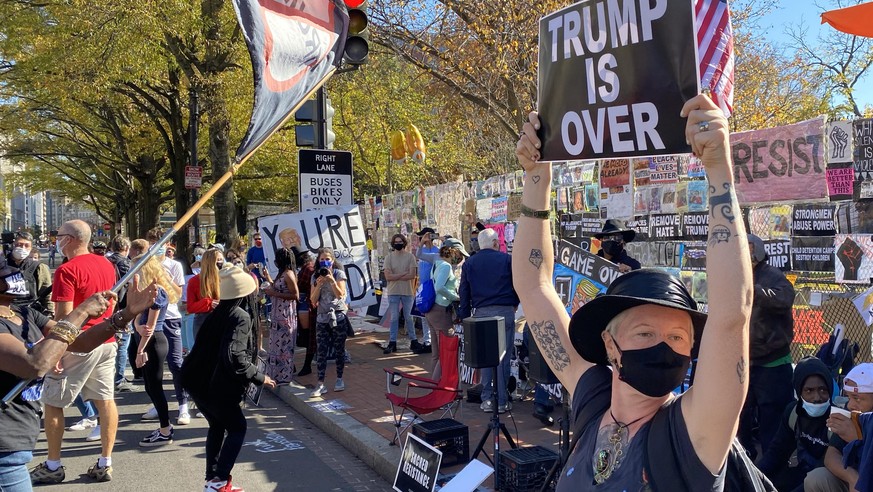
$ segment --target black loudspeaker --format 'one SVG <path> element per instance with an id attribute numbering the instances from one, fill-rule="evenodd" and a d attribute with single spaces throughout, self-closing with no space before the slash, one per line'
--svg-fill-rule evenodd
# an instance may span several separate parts
<path id="1" fill-rule="evenodd" d="M 534 341 L 532 335 L 528 340 L 529 378 L 541 384 L 546 385 L 555 384 L 560 382 L 547 364 L 538 346 Z"/>
<path id="2" fill-rule="evenodd" d="M 502 317 L 482 317 L 478 318 L 470 317 L 463 320 L 465 351 L 465 365 L 474 368 L 484 368 L 497 367 L 506 353 L 506 344 L 505 321 Z"/>

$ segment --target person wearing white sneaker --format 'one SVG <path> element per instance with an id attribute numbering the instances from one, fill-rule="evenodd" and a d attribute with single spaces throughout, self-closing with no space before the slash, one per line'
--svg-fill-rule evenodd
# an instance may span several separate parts
<path id="1" fill-rule="evenodd" d="M 222 480 L 217 478 L 212 479 L 207 481 L 204 487 L 204 492 L 244 492 L 244 489 L 232 485 L 231 478 L 233 477 L 229 476 L 226 480 Z"/>
<path id="2" fill-rule="evenodd" d="M 142 421 L 143 420 L 158 420 L 158 413 L 154 406 L 155 405 L 149 405 L 146 412 L 141 416 Z"/>
<path id="3" fill-rule="evenodd" d="M 335 267 L 335 258 L 332 248 L 320 248 L 317 252 L 317 260 L 316 271 L 311 280 L 311 292 L 313 305 L 317 306 L 316 312 L 317 376 L 317 385 L 311 396 L 319 397 L 326 393 L 325 379 L 327 362 L 327 353 L 331 347 L 336 355 L 336 371 L 337 383 L 334 391 L 342 391 L 344 387 L 342 381 L 345 364 L 344 354 L 347 331 L 348 319 L 347 314 L 348 308 L 344 300 L 346 295 L 346 276 L 343 270 Z"/>
<path id="4" fill-rule="evenodd" d="M 95 425 L 97 426 L 94 426 L 89 434 L 85 439 L 85 441 L 91 442 L 98 441 L 101 439 L 101 432 L 100 425 Z"/>
<path id="5" fill-rule="evenodd" d="M 184 361 L 181 372 L 181 383 L 191 396 L 209 424 L 206 440 L 206 456 L 205 491 L 222 491 L 241 490 L 230 485 L 232 470 L 244 442 L 248 424 L 240 406 L 249 383 L 274 388 L 276 383 L 267 375 L 259 371 L 256 363 L 259 341 L 250 316 L 245 308 L 256 303 L 253 295 L 258 287 L 250 274 L 235 266 L 230 266 L 220 270 L 220 302 L 213 312 L 205 319 L 191 351 Z"/>
<path id="6" fill-rule="evenodd" d="M 84 418 L 65 429 L 68 431 L 81 431 L 89 429 L 94 428 L 98 423 L 97 419 Z"/>

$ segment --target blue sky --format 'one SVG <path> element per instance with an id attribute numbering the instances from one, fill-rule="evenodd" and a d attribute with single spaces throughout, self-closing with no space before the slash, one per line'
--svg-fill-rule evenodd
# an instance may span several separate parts
<path id="1" fill-rule="evenodd" d="M 823 1 L 815 2 L 811 0 L 780 0 L 777 8 L 762 19 L 760 27 L 767 32 L 767 37 L 774 43 L 786 43 L 791 40 L 784 34 L 786 27 L 799 25 L 802 21 L 808 29 L 808 35 L 812 40 L 820 35 L 826 35 L 834 30 L 831 26 L 821 23 L 820 15 L 823 10 L 830 10 L 830 8 L 823 9 L 815 6 L 815 3 L 825 4 L 829 2 Z M 855 98 L 862 109 L 865 104 L 873 104 L 873 75 L 869 68 L 866 77 L 857 83 L 855 87 Z"/>

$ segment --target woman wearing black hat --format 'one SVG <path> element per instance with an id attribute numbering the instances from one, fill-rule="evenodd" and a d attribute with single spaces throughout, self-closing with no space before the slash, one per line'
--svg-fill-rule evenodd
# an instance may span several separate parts
<path id="1" fill-rule="evenodd" d="M 624 247 L 626 243 L 632 242 L 636 234 L 634 230 L 626 228 L 623 221 L 616 219 L 607 219 L 601 232 L 593 236 L 601 241 L 601 249 L 597 254 L 602 257 L 619 266 L 619 270 L 623 273 L 642 268 L 640 262 L 629 256 Z"/>
<path id="2" fill-rule="evenodd" d="M 710 296 L 709 317 L 701 313 L 681 281 L 663 272 L 645 269 L 628 273 L 615 280 L 604 295 L 583 306 L 570 318 L 552 284 L 553 252 L 547 219 L 550 199 L 551 165 L 540 162 L 539 118 L 532 112 L 515 150 L 526 173 L 521 220 L 513 253 L 513 277 L 531 279 L 531 287 L 517 289 L 533 335 L 548 363 L 571 396 L 579 439 L 561 474 L 557 490 L 650 490 L 653 474 L 646 472 L 648 460 L 646 441 L 655 413 L 664 412 L 655 424 L 668 426 L 673 455 L 681 457 L 682 480 L 689 491 L 722 491 L 725 464 L 747 388 L 748 368 L 748 327 L 752 295 L 751 273 L 747 263 L 748 247 L 734 188 L 726 118 L 708 96 L 702 94 L 686 102 L 681 114 L 687 118 L 686 136 L 693 151 L 704 163 L 711 190 L 707 271 Z M 670 394 L 684 379 L 693 353 L 700 353 L 694 387 L 676 399 Z"/>

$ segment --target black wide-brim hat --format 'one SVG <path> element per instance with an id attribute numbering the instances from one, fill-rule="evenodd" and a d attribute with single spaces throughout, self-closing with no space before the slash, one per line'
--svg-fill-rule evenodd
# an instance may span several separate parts
<path id="1" fill-rule="evenodd" d="M 707 315 L 697 310 L 697 304 L 691 296 L 682 281 L 666 272 L 656 269 L 640 269 L 619 276 L 609 287 L 606 292 L 580 307 L 571 318 L 569 329 L 569 336 L 574 348 L 585 360 L 597 364 L 608 364 L 607 352 L 601 334 L 612 319 L 620 313 L 632 307 L 649 304 L 683 310 L 690 314 L 694 330 L 694 345 L 692 349 L 692 358 L 696 357 Z"/>
<path id="2" fill-rule="evenodd" d="M 627 228 L 623 221 L 616 219 L 607 219 L 600 233 L 595 233 L 594 237 L 600 240 L 603 236 L 618 233 L 622 234 L 625 244 L 633 241 L 636 234 L 635 230 Z"/>

